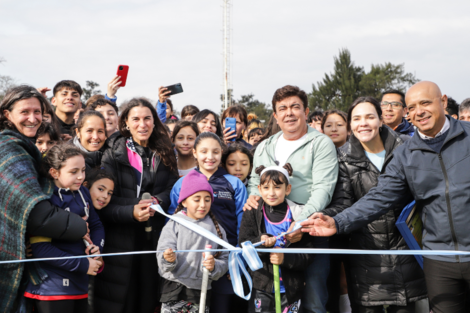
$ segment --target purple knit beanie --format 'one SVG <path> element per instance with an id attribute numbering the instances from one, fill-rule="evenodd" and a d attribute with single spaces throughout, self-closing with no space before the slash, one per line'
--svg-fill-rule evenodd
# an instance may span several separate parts
<path id="1" fill-rule="evenodd" d="M 195 170 L 191 170 L 183 179 L 179 196 L 178 203 L 179 204 L 187 198 L 196 193 L 200 191 L 206 191 L 210 193 L 211 197 L 211 202 L 214 202 L 213 192 L 212 188 L 208 182 L 206 176 L 202 174 Z"/>

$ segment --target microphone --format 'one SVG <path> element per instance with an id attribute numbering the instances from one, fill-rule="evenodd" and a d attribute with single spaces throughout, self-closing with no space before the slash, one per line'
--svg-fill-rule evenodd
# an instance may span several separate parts
<path id="1" fill-rule="evenodd" d="M 147 238 L 147 240 L 149 240 L 151 239 L 152 227 L 150 220 L 151 219 L 147 220 L 145 230 Z M 152 199 L 152 197 L 150 193 L 146 192 L 142 195 L 142 200 L 148 200 Z"/>

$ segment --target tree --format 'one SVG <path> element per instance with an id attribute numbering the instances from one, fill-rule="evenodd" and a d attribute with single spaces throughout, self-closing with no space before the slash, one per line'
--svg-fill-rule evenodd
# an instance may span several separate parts
<path id="1" fill-rule="evenodd" d="M 8 90 L 16 86 L 17 85 L 15 79 L 10 76 L 4 75 L 0 75 L 0 101 L 3 100 L 3 99 L 6 94 Z M 0 64 L 6 62 L 6 60 L 2 57 L 0 57 Z"/>
<path id="2" fill-rule="evenodd" d="M 272 114 L 272 110 L 267 104 L 263 103 L 256 99 L 254 99 L 254 95 L 253 94 L 250 94 L 246 95 L 242 95 L 240 100 L 236 101 L 237 104 L 245 107 L 247 112 L 250 113 L 254 113 L 258 116 L 259 120 L 263 120 L 266 122 L 268 122 Z"/>
<path id="3" fill-rule="evenodd" d="M 388 62 L 384 64 L 372 65 L 370 70 L 367 74 L 363 67 L 356 66 L 352 60 L 350 52 L 346 49 L 341 49 L 338 57 L 334 57 L 334 72 L 330 74 L 326 74 L 322 81 L 312 85 L 312 91 L 309 95 L 309 106 L 312 110 L 321 109 L 325 110 L 334 108 L 346 111 L 350 105 L 357 97 L 364 96 L 373 96 L 380 99 L 382 92 L 390 89 L 397 89 L 405 92 L 408 87 L 419 81 L 412 73 L 405 73 L 404 64 L 394 65 Z"/>
<path id="4" fill-rule="evenodd" d="M 86 81 L 86 86 L 87 87 L 83 88 L 82 102 L 85 103 L 91 96 L 96 95 L 101 93 L 101 90 L 95 90 L 95 88 L 99 87 L 99 84 L 95 82 L 91 81 Z"/>

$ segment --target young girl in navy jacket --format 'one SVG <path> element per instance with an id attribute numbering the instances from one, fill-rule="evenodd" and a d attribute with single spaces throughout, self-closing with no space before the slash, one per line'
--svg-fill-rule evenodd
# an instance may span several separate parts
<path id="1" fill-rule="evenodd" d="M 226 232 L 229 243 L 235 246 L 238 244 L 238 237 L 243 211 L 243 207 L 247 199 L 247 191 L 242 181 L 236 177 L 229 174 L 224 168 L 220 167 L 223 149 L 225 148 L 220 138 L 213 133 L 208 132 L 204 132 L 197 137 L 194 145 L 193 154 L 198 163 L 197 171 L 205 175 L 213 190 L 214 200 L 211 207 L 211 212 L 213 212 L 217 220 Z M 236 300 L 232 286 L 228 274 L 212 283 L 213 293 L 211 301 L 211 310 L 215 312 L 229 312 L 231 303 Z M 182 187 L 183 178 L 180 178 L 174 186 L 170 194 L 171 202 L 169 213 L 173 213 L 178 204 L 179 195 Z"/>
<path id="2" fill-rule="evenodd" d="M 89 191 L 82 184 L 85 178 L 85 158 L 80 149 L 69 144 L 63 144 L 50 149 L 43 161 L 44 168 L 55 183 L 55 188 L 50 200 L 52 204 L 65 210 L 78 214 L 87 220 L 90 232 L 81 240 L 75 242 L 54 240 L 49 238 L 36 236 L 30 238 L 34 258 L 47 258 L 73 256 L 88 254 L 99 254 L 104 246 L 104 229 L 93 207 Z M 47 273 L 47 277 L 41 282 L 36 285 L 30 281 L 23 296 L 34 299 L 35 305 L 39 313 L 66 312 L 72 312 L 76 313 L 87 312 L 88 284 L 88 275 L 96 275 L 100 270 L 103 263 L 100 259 L 91 257 L 87 258 L 67 259 L 45 261 L 40 263 L 41 268 Z"/>

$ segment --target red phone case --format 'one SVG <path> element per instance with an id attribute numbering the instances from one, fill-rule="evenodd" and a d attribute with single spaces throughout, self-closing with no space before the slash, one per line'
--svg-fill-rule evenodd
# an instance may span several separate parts
<path id="1" fill-rule="evenodd" d="M 121 84 L 118 86 L 122 87 L 126 86 L 127 77 L 128 73 L 129 67 L 128 65 L 119 65 L 117 71 L 117 75 L 122 77 L 120 78 Z"/>

